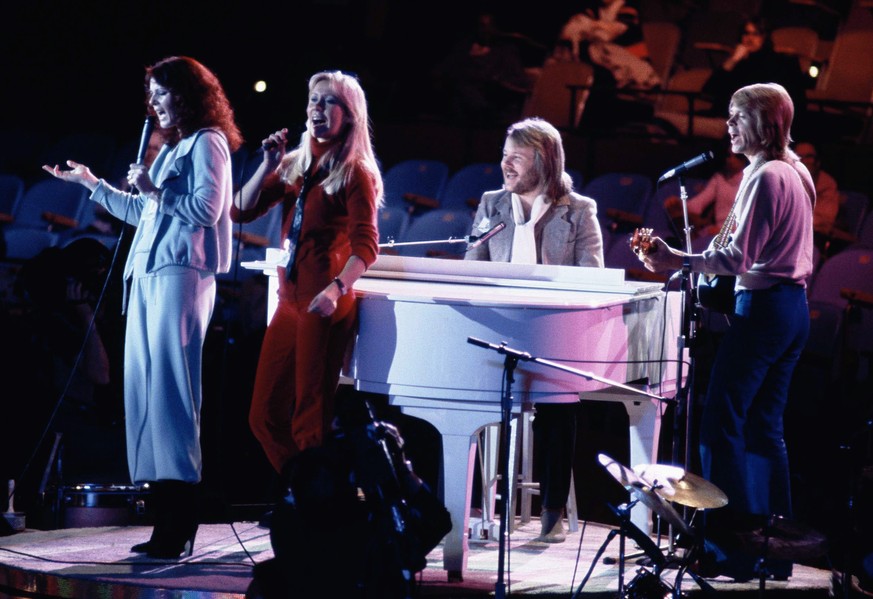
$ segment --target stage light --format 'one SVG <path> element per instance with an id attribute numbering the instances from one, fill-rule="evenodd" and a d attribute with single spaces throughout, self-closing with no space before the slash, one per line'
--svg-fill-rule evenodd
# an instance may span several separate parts
<path id="1" fill-rule="evenodd" d="M 263 80 L 257 80 L 254 85 L 254 89 L 257 93 L 261 93 L 265 92 L 267 88 L 267 83 Z"/>

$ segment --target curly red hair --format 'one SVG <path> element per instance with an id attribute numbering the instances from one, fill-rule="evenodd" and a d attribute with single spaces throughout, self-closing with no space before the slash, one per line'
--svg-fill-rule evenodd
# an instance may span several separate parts
<path id="1" fill-rule="evenodd" d="M 146 69 L 145 84 L 147 89 L 152 80 L 171 91 L 180 122 L 174 129 L 161 131 L 167 142 L 174 144 L 182 138 L 202 128 L 214 128 L 223 132 L 227 139 L 229 147 L 232 153 L 242 145 L 243 137 L 235 121 L 234 112 L 216 75 L 197 60 L 184 56 L 173 56 L 162 59 Z M 147 92 L 147 109 L 152 116 L 154 112 L 148 102 Z"/>

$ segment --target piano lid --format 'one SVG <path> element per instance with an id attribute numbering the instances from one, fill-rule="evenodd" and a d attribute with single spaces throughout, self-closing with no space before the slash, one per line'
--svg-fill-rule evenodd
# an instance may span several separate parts
<path id="1" fill-rule="evenodd" d="M 514 263 L 387 255 L 380 255 L 363 277 L 483 285 L 505 287 L 514 287 L 628 294 L 633 295 L 648 293 L 662 288 L 659 283 L 628 282 L 622 269 Z"/>

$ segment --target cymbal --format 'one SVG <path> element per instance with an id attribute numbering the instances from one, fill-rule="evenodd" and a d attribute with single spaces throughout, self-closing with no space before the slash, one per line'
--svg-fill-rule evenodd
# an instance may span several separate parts
<path id="1" fill-rule="evenodd" d="M 649 484 L 657 494 L 669 501 L 690 507 L 701 509 L 711 509 L 723 507 L 728 504 L 728 496 L 711 482 L 697 475 L 686 471 L 679 466 L 656 464 L 641 464 L 633 468 L 634 473 Z"/>
<path id="2" fill-rule="evenodd" d="M 598 455 L 598 460 L 615 479 L 635 496 L 637 500 L 649 508 L 679 532 L 688 533 L 689 528 L 677 511 L 659 495 L 653 489 L 651 484 L 639 476 L 632 470 L 626 467 L 609 456 L 602 453 Z"/>
<path id="3" fill-rule="evenodd" d="M 598 461 L 617 482 L 627 489 L 630 489 L 632 485 L 647 486 L 651 486 L 648 482 L 639 477 L 633 470 L 627 467 L 605 454 L 601 453 L 598 456 Z"/>

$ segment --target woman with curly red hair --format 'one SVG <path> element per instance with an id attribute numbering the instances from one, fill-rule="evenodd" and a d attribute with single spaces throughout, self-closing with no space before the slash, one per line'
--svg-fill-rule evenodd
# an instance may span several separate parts
<path id="1" fill-rule="evenodd" d="M 231 153 L 243 143 L 233 111 L 215 74 L 190 57 L 167 57 L 146 69 L 147 110 L 157 121 L 157 132 L 165 142 L 151 165 L 131 164 L 127 178 L 136 193 L 124 192 L 97 178 L 86 165 L 67 160 L 68 170 L 46 165 L 42 167 L 54 177 L 83 185 L 91 191 L 91 198 L 117 218 L 137 227 L 123 273 L 128 291 L 124 370 L 126 434 L 129 471 L 133 483 L 151 485 L 154 527 L 150 540 L 131 548 L 157 558 L 174 558 L 191 553 L 197 528 L 197 488 L 201 479 L 200 414 L 202 398 L 202 357 L 205 335 L 214 308 L 217 273 L 228 272 L 231 259 Z"/>

